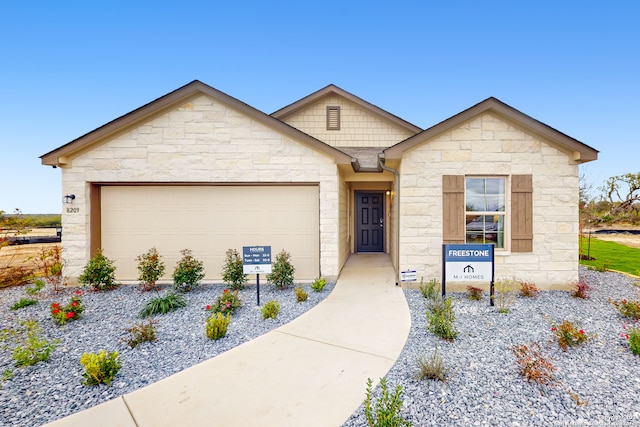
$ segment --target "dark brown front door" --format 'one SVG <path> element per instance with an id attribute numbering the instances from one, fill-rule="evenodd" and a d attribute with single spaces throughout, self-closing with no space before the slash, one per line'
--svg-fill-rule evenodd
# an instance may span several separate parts
<path id="1" fill-rule="evenodd" d="M 384 192 L 356 192 L 356 252 L 384 252 Z"/>

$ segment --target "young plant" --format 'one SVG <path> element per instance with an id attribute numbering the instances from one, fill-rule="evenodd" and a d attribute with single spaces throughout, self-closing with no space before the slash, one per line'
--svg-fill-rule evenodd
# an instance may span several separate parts
<path id="1" fill-rule="evenodd" d="M 326 284 L 326 280 L 323 278 L 318 278 L 314 280 L 314 281 L 311 285 L 311 289 L 315 292 L 322 292 Z"/>
<path id="2" fill-rule="evenodd" d="M 572 321 L 564 320 L 558 325 L 553 325 L 551 329 L 555 336 L 558 343 L 562 350 L 566 352 L 568 347 L 575 347 L 584 343 L 590 338 L 583 329 L 576 327 Z"/>
<path id="3" fill-rule="evenodd" d="M 238 295 L 239 290 L 229 291 L 228 289 L 224 289 L 222 295 L 218 297 L 213 305 L 208 305 L 207 310 L 213 313 L 232 314 L 239 308 L 242 306 L 242 302 Z"/>
<path id="4" fill-rule="evenodd" d="M 268 283 L 274 284 L 277 289 L 283 289 L 293 284 L 295 268 L 290 261 L 291 255 L 287 252 L 283 250 L 278 254 L 276 255 L 275 260 L 272 264 L 272 272 L 266 275 Z"/>
<path id="5" fill-rule="evenodd" d="M 635 319 L 640 319 L 640 301 L 629 301 L 625 299 L 621 300 L 613 300 L 609 299 L 609 302 L 614 305 L 619 312 L 624 316 L 628 318 Z"/>
<path id="6" fill-rule="evenodd" d="M 509 307 L 513 304 L 514 296 L 515 283 L 511 280 L 506 279 L 504 280 L 499 280 L 495 282 L 494 287 L 495 293 L 494 297 L 494 301 L 497 307 L 499 313 L 509 313 L 510 309 Z"/>
<path id="7" fill-rule="evenodd" d="M 80 359 L 80 363 L 85 369 L 83 384 L 88 386 L 92 386 L 102 384 L 110 385 L 113 379 L 121 367 L 119 356 L 117 351 L 108 354 L 106 350 L 100 350 L 98 354 L 92 353 L 84 353 Z"/>
<path id="8" fill-rule="evenodd" d="M 426 284 L 421 276 L 420 286 L 420 290 L 423 297 L 429 300 L 435 299 L 439 297 L 439 292 L 440 284 L 437 279 L 430 279 Z"/>
<path id="9" fill-rule="evenodd" d="M 482 299 L 483 291 L 482 289 L 477 287 L 471 286 L 467 286 L 467 298 L 470 300 L 475 300 L 477 301 Z"/>
<path id="10" fill-rule="evenodd" d="M 29 295 L 34 297 L 38 296 L 46 284 L 42 279 L 38 279 L 34 281 L 33 286 L 29 287 L 29 286 L 25 288 L 25 292 Z"/>
<path id="11" fill-rule="evenodd" d="M 308 294 L 302 287 L 298 286 L 295 289 L 296 300 L 298 303 L 306 301 L 308 297 Z"/>
<path id="12" fill-rule="evenodd" d="M 226 316 L 219 312 L 215 313 L 212 313 L 210 317 L 206 320 L 206 334 L 208 338 L 213 340 L 217 340 L 226 336 L 228 326 L 230 322 L 231 317 L 231 313 L 227 313 Z"/>
<path id="13" fill-rule="evenodd" d="M 450 370 L 445 366 L 443 358 L 438 351 L 437 342 L 433 353 L 430 357 L 420 356 L 417 361 L 418 367 L 419 368 L 418 375 L 418 380 L 429 379 L 443 381 L 444 382 Z"/>
<path id="14" fill-rule="evenodd" d="M 547 384 L 552 384 L 557 382 L 554 373 L 556 369 L 551 360 L 543 356 L 540 345 L 535 342 L 524 344 L 517 345 L 512 348 L 512 352 L 516 358 L 520 373 L 525 379 L 542 385 Z"/>
<path id="15" fill-rule="evenodd" d="M 157 341 L 155 327 L 156 321 L 149 319 L 145 322 L 140 322 L 135 324 L 131 327 L 125 330 L 129 333 L 129 337 L 125 341 L 129 347 L 134 348 L 138 345 L 144 342 L 150 342 Z"/>
<path id="16" fill-rule="evenodd" d="M 439 296 L 436 298 L 428 301 L 426 314 L 428 323 L 428 329 L 437 336 L 448 341 L 452 341 L 458 336 L 458 332 L 454 325 L 455 317 L 453 310 L 453 302 L 451 297 L 444 299 Z"/>
<path id="17" fill-rule="evenodd" d="M 104 255 L 101 248 L 94 254 L 85 266 L 81 275 L 79 276 L 78 281 L 83 284 L 92 286 L 95 291 L 105 291 L 117 288 L 119 285 L 115 280 L 115 262 Z"/>
<path id="18" fill-rule="evenodd" d="M 45 278 L 45 281 L 52 284 L 54 291 L 58 292 L 64 284 L 64 278 L 62 275 L 64 263 L 62 256 L 62 248 L 56 245 L 52 248 L 47 248 L 43 247 L 39 253 L 33 259 L 36 266 L 37 274 Z"/>
<path id="19" fill-rule="evenodd" d="M 632 327 L 628 329 L 627 338 L 631 352 L 636 355 L 640 355 L 640 327 Z"/>
<path id="20" fill-rule="evenodd" d="M 186 300 L 182 295 L 170 293 L 162 297 L 157 297 L 149 301 L 144 305 L 139 314 L 139 317 L 143 318 L 160 314 L 166 314 L 186 306 Z"/>
<path id="21" fill-rule="evenodd" d="M 244 289 L 247 282 L 247 274 L 244 274 L 243 269 L 243 262 L 241 257 L 237 250 L 233 249 L 228 249 L 226 252 L 225 262 L 223 267 L 222 278 L 224 283 L 228 284 L 231 289 L 236 290 Z"/>
<path id="22" fill-rule="evenodd" d="M 64 325 L 68 321 L 78 320 L 84 310 L 84 306 L 80 297 L 82 291 L 78 290 L 74 296 L 72 296 L 70 302 L 62 307 L 59 303 L 52 303 L 50 311 L 54 321 L 60 325 Z"/>
<path id="23" fill-rule="evenodd" d="M 404 426 L 411 427 L 412 423 L 404 419 L 401 415 L 403 401 L 402 396 L 402 386 L 398 384 L 393 394 L 389 394 L 386 378 L 381 378 L 380 383 L 381 395 L 376 403 L 372 397 L 373 383 L 370 377 L 367 381 L 366 397 L 364 403 L 364 410 L 368 425 L 371 427 L 400 427 Z"/>
<path id="24" fill-rule="evenodd" d="M 138 256 L 136 260 L 138 264 L 137 268 L 139 272 L 138 280 L 139 280 L 143 290 L 148 291 L 155 289 L 157 280 L 164 274 L 165 266 L 161 256 L 155 247 L 153 247 L 144 254 Z"/>
<path id="25" fill-rule="evenodd" d="M 26 329 L 18 334 L 23 338 L 18 338 L 18 343 L 13 351 L 13 356 L 16 366 L 30 366 L 42 361 L 48 361 L 51 353 L 59 343 L 59 341 L 50 342 L 41 337 L 42 330 L 38 322 L 34 320 L 27 320 L 19 323 Z"/>
<path id="26" fill-rule="evenodd" d="M 537 299 L 539 295 L 539 290 L 535 284 L 523 281 L 521 281 L 520 284 L 520 288 L 519 290 L 520 296 L 524 297 Z"/>
<path id="27" fill-rule="evenodd" d="M 36 304 L 37 304 L 37 300 L 25 298 L 21 298 L 21 299 L 8 308 L 11 310 L 16 310 L 29 306 Z"/>
<path id="28" fill-rule="evenodd" d="M 261 312 L 264 320 L 269 318 L 274 319 L 275 320 L 280 311 L 280 305 L 279 301 L 275 300 L 271 300 L 265 303 L 261 309 Z"/>
<path id="29" fill-rule="evenodd" d="M 185 249 L 180 252 L 182 257 L 176 266 L 173 273 L 174 289 L 179 292 L 188 292 L 195 286 L 205 277 L 204 268 L 204 263 L 192 256 L 192 251 L 188 249 Z"/>
<path id="30" fill-rule="evenodd" d="M 571 295 L 575 298 L 587 299 L 589 298 L 590 288 L 589 284 L 585 281 L 581 279 L 577 282 L 574 285 Z"/>

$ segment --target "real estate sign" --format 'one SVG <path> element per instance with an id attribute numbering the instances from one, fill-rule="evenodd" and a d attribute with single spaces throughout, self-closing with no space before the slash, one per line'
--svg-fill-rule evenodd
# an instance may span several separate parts
<path id="1" fill-rule="evenodd" d="M 493 279 L 493 265 L 494 257 L 492 244 L 449 244 L 444 247 L 445 279 L 450 282 L 457 281 L 471 282 L 472 281 L 491 282 Z"/>
<path id="2" fill-rule="evenodd" d="M 243 274 L 250 274 L 271 273 L 271 246 L 243 246 Z"/>

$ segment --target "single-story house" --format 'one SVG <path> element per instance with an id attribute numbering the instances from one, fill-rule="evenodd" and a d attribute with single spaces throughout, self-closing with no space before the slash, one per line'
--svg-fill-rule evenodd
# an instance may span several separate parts
<path id="1" fill-rule="evenodd" d="M 62 169 L 62 192 L 68 196 L 62 210 L 65 274 L 73 284 L 92 255 L 100 249 L 116 263 L 118 281 L 137 280 L 137 256 L 156 246 L 167 266 L 165 277 L 169 280 L 182 249 L 191 249 L 195 257 L 204 261 L 207 281 L 220 280 L 226 249 L 257 245 L 271 245 L 273 255 L 284 249 L 291 254 L 298 281 L 337 277 L 351 253 L 388 253 L 397 271 L 415 270 L 418 278 L 441 278 L 443 243 L 491 243 L 495 247 L 495 278 L 508 277 L 530 281 L 544 289 L 568 286 L 578 279 L 578 222 L 579 164 L 597 159 L 598 151 L 492 97 L 424 130 L 332 84 L 269 115 L 196 80 L 41 156 L 42 164 Z"/>

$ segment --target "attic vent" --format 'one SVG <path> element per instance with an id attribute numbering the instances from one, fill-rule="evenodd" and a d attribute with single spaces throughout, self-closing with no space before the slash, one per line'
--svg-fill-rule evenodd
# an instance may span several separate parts
<path id="1" fill-rule="evenodd" d="M 340 130 L 340 106 L 327 106 L 327 130 Z"/>

